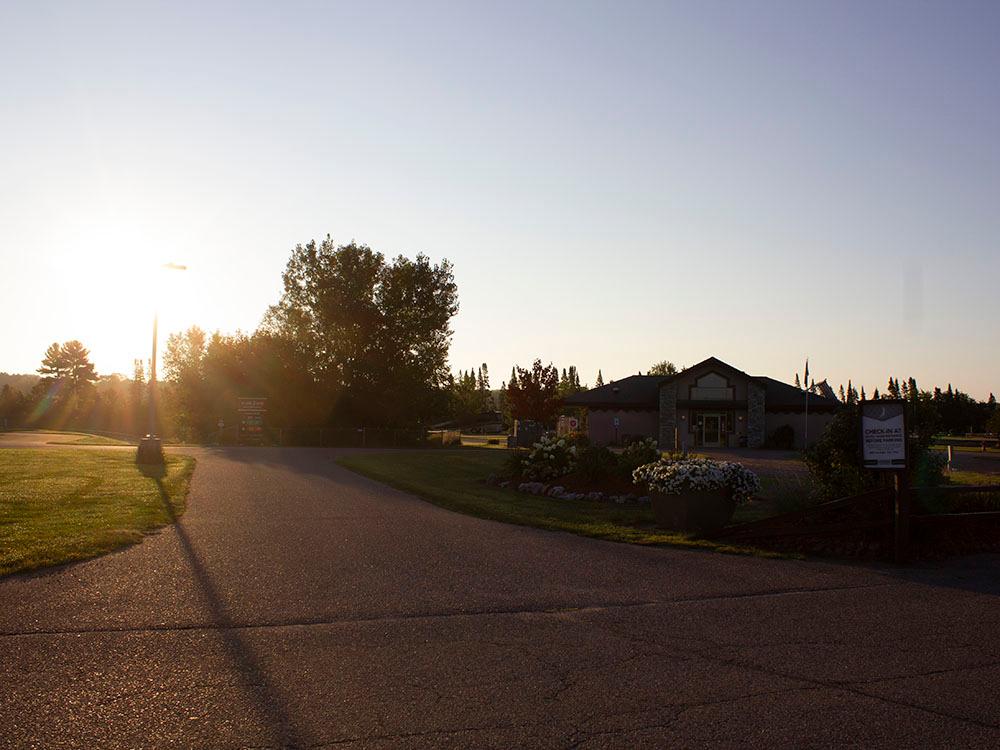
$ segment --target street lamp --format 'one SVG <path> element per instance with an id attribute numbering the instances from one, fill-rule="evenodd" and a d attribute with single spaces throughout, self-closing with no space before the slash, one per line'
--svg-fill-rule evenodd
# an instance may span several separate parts
<path id="1" fill-rule="evenodd" d="M 157 387 L 156 374 L 157 350 L 158 310 L 154 310 L 151 361 L 149 387 L 148 431 L 145 437 L 140 441 L 135 461 L 139 464 L 163 466 L 164 462 L 164 457 L 161 440 L 157 435 L 156 424 L 156 401 Z M 162 269 L 181 271 L 187 270 L 187 266 L 170 262 L 163 265 Z"/>

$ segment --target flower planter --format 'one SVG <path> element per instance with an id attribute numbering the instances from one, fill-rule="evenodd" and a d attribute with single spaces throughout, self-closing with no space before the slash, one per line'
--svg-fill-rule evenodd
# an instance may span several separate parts
<path id="1" fill-rule="evenodd" d="M 673 530 L 702 533 L 721 529 L 730 521 L 735 511 L 735 502 L 729 490 L 687 490 L 677 494 L 650 493 L 651 504 L 656 524 L 661 527 Z"/>

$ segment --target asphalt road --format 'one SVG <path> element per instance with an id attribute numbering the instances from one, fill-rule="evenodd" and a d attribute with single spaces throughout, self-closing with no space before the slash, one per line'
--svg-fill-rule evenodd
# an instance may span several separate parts
<path id="1" fill-rule="evenodd" d="M 843 747 L 998 747 L 1000 740 L 1000 557 L 986 556 L 915 570 L 776 560 L 620 545 L 480 520 L 448 512 L 350 473 L 333 464 L 334 451 L 316 449 L 184 449 L 198 456 L 188 511 L 179 522 L 124 552 L 42 573 L 0 579 L 0 747 L 207 747 Z"/>

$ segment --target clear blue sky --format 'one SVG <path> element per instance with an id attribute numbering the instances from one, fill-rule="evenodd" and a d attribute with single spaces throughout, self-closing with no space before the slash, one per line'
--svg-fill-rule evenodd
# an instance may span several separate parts
<path id="1" fill-rule="evenodd" d="M 916 376 L 923 386 L 950 381 L 981 398 L 1000 387 L 1000 242 L 1000 3 L 734 2 L 557 4 L 187 3 L 162 3 L 4 3 L 0 9 L 0 371 L 32 371 L 50 341 L 78 338 L 90 347 L 100 372 L 129 372 L 133 357 L 146 357 L 153 296 L 141 280 L 166 259 L 190 265 L 170 280 L 163 326 L 252 331 L 280 290 L 280 274 L 292 246 L 312 238 L 358 239 L 389 255 L 422 252 L 454 261 L 461 299 L 451 357 L 455 369 L 488 362 L 495 383 L 535 357 L 578 366 L 585 381 L 626 376 L 665 358 L 688 365 L 712 354 L 754 373 L 790 380 L 807 354 L 815 376 L 883 387 L 887 375 Z"/>

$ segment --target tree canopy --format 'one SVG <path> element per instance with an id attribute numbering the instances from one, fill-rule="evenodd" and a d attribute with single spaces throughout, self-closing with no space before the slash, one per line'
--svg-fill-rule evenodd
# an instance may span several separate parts
<path id="1" fill-rule="evenodd" d="M 648 371 L 647 375 L 664 376 L 677 374 L 678 370 L 677 366 L 672 361 L 663 360 L 651 366 Z"/>
<path id="2" fill-rule="evenodd" d="M 262 331 L 288 339 L 303 356 L 310 373 L 334 396 L 330 418 L 359 423 L 366 421 L 384 425 L 411 424 L 441 412 L 444 385 L 448 382 L 447 356 L 452 332 L 450 322 L 459 309 L 452 265 L 446 259 L 436 265 L 420 253 L 413 260 L 400 255 L 389 263 L 382 254 L 356 242 L 337 246 L 328 235 L 322 242 L 296 246 L 283 274 L 283 295 L 277 304 L 269 308 Z"/>

